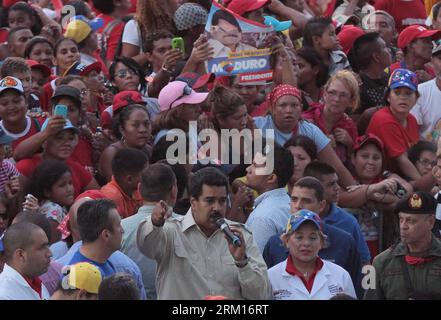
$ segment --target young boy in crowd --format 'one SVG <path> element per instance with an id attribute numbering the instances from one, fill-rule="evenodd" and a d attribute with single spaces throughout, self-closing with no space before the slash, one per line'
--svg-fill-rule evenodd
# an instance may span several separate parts
<path id="1" fill-rule="evenodd" d="M 340 51 L 340 47 L 333 23 L 330 18 L 318 17 L 317 18 L 313 18 L 308 21 L 305 26 L 303 36 L 303 46 L 307 47 L 311 47 L 315 49 L 329 69 L 328 74 L 331 76 L 341 69 L 352 69 L 344 52 Z"/>
<path id="2" fill-rule="evenodd" d="M 113 200 L 121 217 L 125 218 L 135 214 L 142 205 L 143 201 L 138 189 L 138 186 L 140 182 L 142 170 L 148 165 L 148 158 L 144 152 L 134 149 L 128 148 L 126 149 L 122 149 L 117 152 L 112 160 L 112 179 L 109 183 L 102 187 L 100 191 L 109 199 Z"/>

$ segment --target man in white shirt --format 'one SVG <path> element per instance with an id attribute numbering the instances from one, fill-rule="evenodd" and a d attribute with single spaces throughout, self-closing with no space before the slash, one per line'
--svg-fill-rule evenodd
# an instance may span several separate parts
<path id="1" fill-rule="evenodd" d="M 238 22 L 233 15 L 226 11 L 222 10 L 218 10 L 213 15 L 211 23 L 211 37 L 208 41 L 211 47 L 214 49 L 214 53 L 213 57 L 226 57 L 229 53 L 247 50 L 255 50 L 256 48 L 240 42 L 242 38 L 242 31 Z"/>
<path id="2" fill-rule="evenodd" d="M 46 300 L 51 297 L 39 278 L 43 274 L 47 272 L 50 263 L 51 253 L 48 246 L 49 242 L 45 232 L 41 228 L 34 224 L 26 222 L 20 222 L 9 227 L 5 233 L 3 239 L 5 263 L 3 271 L 0 275 L 0 300 Z"/>
<path id="3" fill-rule="evenodd" d="M 431 141 L 436 143 L 441 133 L 441 108 L 438 107 L 441 100 L 441 43 L 433 50 L 431 62 L 436 73 L 436 77 L 429 81 L 423 83 L 418 86 L 418 91 L 420 96 L 415 105 L 410 111 L 415 117 L 419 126 L 421 139 Z"/>

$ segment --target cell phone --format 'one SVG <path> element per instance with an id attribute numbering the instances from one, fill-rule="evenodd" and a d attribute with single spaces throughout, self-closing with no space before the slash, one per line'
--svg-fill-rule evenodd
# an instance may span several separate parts
<path id="1" fill-rule="evenodd" d="M 57 106 L 56 104 L 54 111 L 54 115 L 63 116 L 61 117 L 67 118 L 68 113 L 68 109 L 66 105 L 64 105 L 58 104 Z"/>
<path id="2" fill-rule="evenodd" d="M 184 56 L 185 54 L 185 50 L 184 41 L 182 37 L 174 37 L 172 40 L 172 48 L 175 49 L 179 49 Z"/>

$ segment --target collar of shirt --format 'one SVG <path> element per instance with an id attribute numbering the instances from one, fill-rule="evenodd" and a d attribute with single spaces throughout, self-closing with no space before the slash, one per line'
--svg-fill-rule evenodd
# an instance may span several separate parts
<path id="1" fill-rule="evenodd" d="M 42 298 L 42 282 L 40 278 L 38 277 L 37 277 L 33 279 L 26 277 L 22 275 L 25 280 L 34 291 L 38 293 L 39 297 Z"/>
<path id="2" fill-rule="evenodd" d="M 132 201 L 139 201 L 138 192 L 134 191 L 132 196 L 133 197 L 131 197 L 125 193 L 116 181 L 113 175 L 112 178 L 109 184 L 119 191 L 122 195 L 125 198 Z"/>
<path id="3" fill-rule="evenodd" d="M 33 280 L 24 276 L 19 272 L 10 266 L 6 263 L 5 263 L 2 274 L 6 275 L 7 274 L 8 275 L 12 278 L 16 279 L 22 286 L 27 287 L 31 287 L 31 289 L 38 293 L 41 299 L 41 293 L 42 289 L 41 285 L 41 281 L 38 277 Z"/>
<path id="4" fill-rule="evenodd" d="M 332 225 L 334 223 L 338 221 L 338 219 L 336 216 L 339 210 L 338 206 L 334 203 L 331 203 L 328 213 L 325 217 L 322 218 L 324 221 L 325 222 Z"/>
<path id="5" fill-rule="evenodd" d="M 259 196 L 255 199 L 255 203 L 254 207 L 256 207 L 266 199 L 272 198 L 285 196 L 288 197 L 287 192 L 288 191 L 284 188 L 278 188 L 276 189 L 275 189 L 265 192 Z"/>
<path id="6" fill-rule="evenodd" d="M 330 54 L 330 57 L 332 61 L 332 64 L 336 65 L 339 64 L 345 64 L 347 60 L 347 58 L 345 54 L 341 51 L 337 50 L 336 51 L 332 51 Z"/>
<path id="7" fill-rule="evenodd" d="M 143 206 L 139 208 L 137 214 L 145 216 L 149 216 L 152 213 L 155 206 L 156 205 L 143 205 Z"/>
<path id="8" fill-rule="evenodd" d="M 413 257 L 431 257 L 435 256 L 437 257 L 441 257 L 441 240 L 438 240 L 436 237 L 432 236 L 432 240 L 431 245 L 428 251 L 422 254 L 418 255 L 410 255 Z M 400 241 L 395 247 L 393 251 L 394 256 L 398 256 L 409 255 L 408 249 L 406 245 L 404 243 Z"/>
<path id="9" fill-rule="evenodd" d="M 196 223 L 193 216 L 192 209 L 190 208 L 185 215 L 182 222 L 182 231 L 184 232 L 191 227 L 195 225 L 196 225 Z"/>
<path id="10" fill-rule="evenodd" d="M 298 276 L 305 286 L 309 293 L 310 292 L 311 292 L 316 274 L 322 268 L 324 264 L 322 260 L 318 257 L 316 259 L 315 264 L 315 268 L 308 280 L 305 277 L 295 266 L 292 260 L 291 254 L 290 256 L 289 254 L 287 261 L 286 268 L 286 272 L 294 276 Z"/>

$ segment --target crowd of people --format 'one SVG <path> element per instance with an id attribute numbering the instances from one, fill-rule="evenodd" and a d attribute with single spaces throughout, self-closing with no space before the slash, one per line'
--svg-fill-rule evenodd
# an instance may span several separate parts
<path id="1" fill-rule="evenodd" d="M 0 0 L 0 300 L 95 299 L 106 300 L 205 299 L 302 300 L 333 299 L 441 299 L 441 145 L 441 0 L 37 0 L 31 1 Z M 239 74 L 227 76 L 207 72 L 207 64 L 222 51 L 227 57 L 237 52 L 257 49 L 241 42 L 241 23 L 271 28 L 272 34 L 260 45 L 269 48 L 272 80 L 249 82 Z M 210 13 L 214 1 L 218 11 Z"/>

